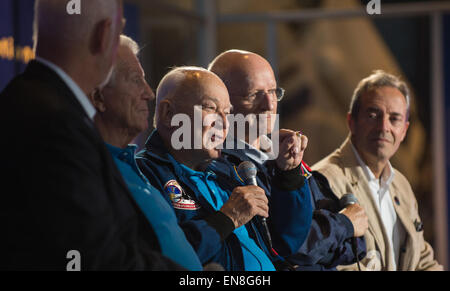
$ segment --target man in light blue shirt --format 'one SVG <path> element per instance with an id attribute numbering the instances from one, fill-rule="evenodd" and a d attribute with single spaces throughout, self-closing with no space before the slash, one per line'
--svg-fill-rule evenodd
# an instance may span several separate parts
<path id="1" fill-rule="evenodd" d="M 92 93 L 90 97 L 97 110 L 97 114 L 94 120 L 101 134 L 135 201 L 153 228 L 162 253 L 188 270 L 197 271 L 202 270 L 202 266 L 194 250 L 187 240 L 182 230 L 178 225 L 174 210 L 161 195 L 142 174 L 138 168 L 135 159 L 136 146 L 129 145 L 140 133 L 147 129 L 149 116 L 148 101 L 154 98 L 154 94 L 145 80 L 144 72 L 136 55 L 139 49 L 136 43 L 131 39 L 122 35 L 120 41 L 117 64 L 115 68 L 110 82 L 103 88 Z"/>

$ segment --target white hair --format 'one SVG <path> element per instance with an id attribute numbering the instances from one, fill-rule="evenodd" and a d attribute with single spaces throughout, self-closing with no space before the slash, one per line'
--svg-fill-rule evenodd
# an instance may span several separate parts
<path id="1" fill-rule="evenodd" d="M 135 41 L 131 38 L 127 36 L 122 34 L 120 37 L 120 41 L 119 46 L 122 47 L 126 47 L 130 49 L 135 56 L 138 56 L 140 50 L 139 46 L 136 41 Z M 114 66 L 109 80 L 105 87 L 112 87 L 115 85 L 117 74 L 117 70 L 119 65 L 121 64 L 120 59 L 118 59 L 118 60 Z M 120 54 L 118 54 L 118 58 L 120 58 Z"/>
<path id="2" fill-rule="evenodd" d="M 128 36 L 122 34 L 120 37 L 120 46 L 125 46 L 129 48 L 130 48 L 133 53 L 133 54 L 137 56 L 139 54 L 140 50 L 139 46 L 136 41 L 135 41 L 131 38 Z"/>

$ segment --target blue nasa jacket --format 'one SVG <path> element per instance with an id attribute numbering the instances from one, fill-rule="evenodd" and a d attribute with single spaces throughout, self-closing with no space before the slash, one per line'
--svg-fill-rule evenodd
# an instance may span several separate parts
<path id="1" fill-rule="evenodd" d="M 244 271 L 244 260 L 240 241 L 234 233 L 234 224 L 230 219 L 220 212 L 215 210 L 190 180 L 187 172 L 178 164 L 173 162 L 158 133 L 155 130 L 146 143 L 146 149 L 137 155 L 137 162 L 141 170 L 154 187 L 158 188 L 164 196 L 174 207 L 179 223 L 200 259 L 203 265 L 212 262 L 216 262 L 222 265 L 226 270 L 235 271 Z M 280 228 L 280 235 L 273 235 L 273 241 L 282 246 L 283 251 L 289 253 L 293 250 L 297 250 L 302 244 L 308 233 L 312 216 L 310 199 L 304 199 L 311 196 L 304 194 L 284 200 L 283 203 L 296 203 L 300 205 L 307 205 L 301 215 L 295 214 L 302 219 L 297 223 L 302 226 L 295 229 L 288 229 L 284 227 L 285 223 L 278 222 L 284 226 Z M 205 171 L 218 171 L 218 167 L 223 171 L 228 171 L 229 175 L 220 175 L 224 180 L 218 182 L 227 193 L 231 194 L 234 188 L 243 184 L 239 179 L 231 164 L 224 163 L 210 164 Z M 269 248 L 262 230 L 262 226 L 254 219 L 245 225 L 247 231 L 249 235 L 275 264 L 282 258 L 273 254 Z M 283 208 L 276 202 L 270 206 L 280 210 Z M 289 220 L 289 215 L 295 215 L 287 212 L 285 217 L 280 217 L 280 220 Z M 292 241 L 286 238 L 295 235 L 299 240 Z M 278 196 L 283 198 L 283 192 Z M 290 195 L 285 190 L 285 195 Z M 176 192 L 182 189 L 181 193 Z"/>
<path id="2" fill-rule="evenodd" d="M 304 244 L 297 249 L 289 249 L 287 253 L 282 246 L 277 247 L 283 250 L 282 254 L 289 263 L 296 266 L 296 270 L 303 271 L 334 271 L 338 265 L 346 265 L 356 263 L 357 258 L 362 261 L 366 254 L 366 246 L 364 238 L 356 238 L 353 246 L 352 238 L 354 233 L 352 222 L 345 216 L 338 213 L 340 210 L 339 201 L 332 191 L 326 178 L 318 172 L 311 172 L 305 184 L 309 186 L 310 201 L 313 212 L 313 216 L 308 235 Z M 244 161 L 252 161 L 258 168 L 258 185 L 264 189 L 267 194 L 273 192 L 272 199 L 278 194 L 274 187 L 277 183 L 272 179 L 278 172 L 273 161 L 261 162 L 254 150 L 248 148 L 244 150 L 223 150 L 223 158 L 236 165 Z M 272 221 L 271 226 L 271 231 L 275 233 L 280 226 L 276 221 Z M 299 175 L 301 170 L 296 168 L 291 175 Z M 291 237 L 287 239 L 295 239 L 295 237 Z M 354 247 L 355 245 L 357 256 L 355 253 Z M 283 209 L 286 213 L 287 208 Z"/>

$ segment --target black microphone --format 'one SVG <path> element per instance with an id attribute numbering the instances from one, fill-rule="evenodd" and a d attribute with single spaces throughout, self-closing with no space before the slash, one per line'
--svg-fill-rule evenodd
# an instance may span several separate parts
<path id="1" fill-rule="evenodd" d="M 341 208 L 345 208 L 349 206 L 350 205 L 357 204 L 359 203 L 358 200 L 354 194 L 349 193 L 342 196 L 339 202 L 341 207 Z"/>
<path id="2" fill-rule="evenodd" d="M 350 193 L 343 195 L 339 201 L 341 209 L 342 208 L 343 209 L 351 205 L 358 204 L 359 204 L 358 200 L 354 194 Z M 359 260 L 357 250 L 356 238 L 354 237 L 350 240 L 352 240 L 352 245 L 353 251 L 357 261 L 357 265 L 360 272 L 361 270 L 360 264 Z"/>
<path id="3" fill-rule="evenodd" d="M 244 161 L 238 166 L 237 170 L 238 174 L 243 181 L 246 185 L 251 185 L 258 186 L 256 178 L 258 170 L 257 169 L 254 163 L 250 161 Z M 267 224 L 267 222 L 265 217 L 260 217 L 261 223 L 264 228 L 269 246 L 272 252 L 272 241 L 270 233 Z"/>

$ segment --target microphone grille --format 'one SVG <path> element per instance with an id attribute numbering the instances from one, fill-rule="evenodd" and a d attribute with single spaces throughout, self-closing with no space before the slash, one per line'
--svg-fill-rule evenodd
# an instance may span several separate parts
<path id="1" fill-rule="evenodd" d="M 350 205 L 354 204 L 358 204 L 358 200 L 354 194 L 349 193 L 342 196 L 340 200 L 340 205 L 343 209 L 344 208 Z"/>
<path id="2" fill-rule="evenodd" d="M 239 175 L 244 181 L 255 178 L 257 175 L 257 169 L 254 163 L 250 161 L 244 161 L 239 165 L 237 170 Z"/>

